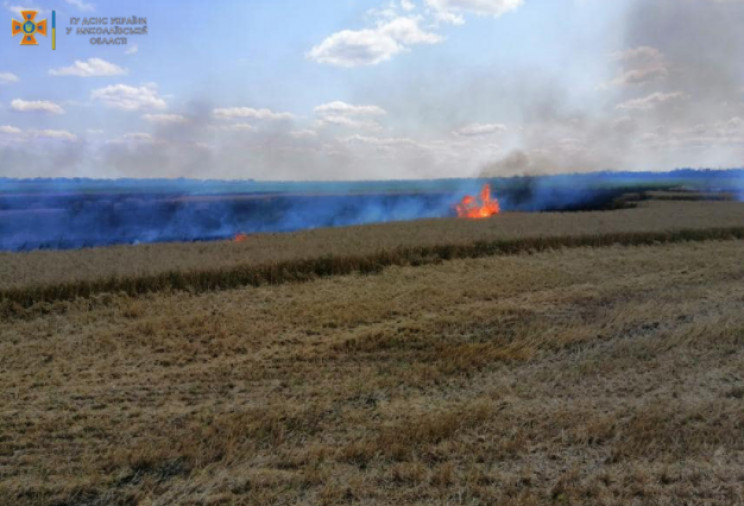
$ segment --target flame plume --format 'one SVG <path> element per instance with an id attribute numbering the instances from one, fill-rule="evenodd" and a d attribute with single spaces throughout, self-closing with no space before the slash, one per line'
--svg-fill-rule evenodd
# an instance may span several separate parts
<path id="1" fill-rule="evenodd" d="M 500 213 L 500 208 L 498 200 L 492 197 L 490 184 L 486 183 L 481 190 L 480 195 L 480 203 L 474 196 L 468 196 L 464 197 L 460 204 L 456 205 L 457 217 L 471 219 L 482 219 L 490 217 Z"/>

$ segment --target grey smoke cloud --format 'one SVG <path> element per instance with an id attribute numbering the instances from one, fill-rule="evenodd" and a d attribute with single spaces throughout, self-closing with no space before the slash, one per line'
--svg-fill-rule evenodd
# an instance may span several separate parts
<path id="1" fill-rule="evenodd" d="M 740 127 L 744 113 L 742 90 L 744 79 L 744 2 L 712 0 L 637 0 L 631 5 L 624 20 L 624 47 L 610 57 L 618 66 L 616 77 L 605 88 L 616 104 L 596 115 L 579 109 L 573 119 L 560 112 L 560 104 L 550 102 L 540 109 L 542 117 L 533 118 L 532 127 L 526 127 L 518 149 L 484 166 L 482 174 L 535 173 L 613 169 L 668 169 L 684 166 L 724 167 L 739 164 L 744 160 L 744 131 Z M 554 97 L 560 101 L 560 92 Z"/>

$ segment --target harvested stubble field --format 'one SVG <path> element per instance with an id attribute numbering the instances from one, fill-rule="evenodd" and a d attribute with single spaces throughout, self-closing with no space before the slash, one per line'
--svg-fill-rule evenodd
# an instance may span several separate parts
<path id="1" fill-rule="evenodd" d="M 741 239 L 632 246 L 581 247 L 524 254 L 455 259 L 435 264 L 392 266 L 373 276 L 357 274 L 275 285 L 196 293 L 167 291 L 142 294 L 102 293 L 8 316 L 0 324 L 0 503 L 9 505 L 250 504 L 660 504 L 740 504 L 744 502 L 744 247 Z M 667 219 L 686 211 L 686 228 L 736 227 L 742 207 L 727 203 L 651 204 L 674 207 Z M 445 222 L 453 241 L 477 229 L 495 230 L 506 215 L 489 223 Z M 626 225 L 614 212 L 595 217 L 628 227 L 613 232 L 666 230 L 648 220 Z M 162 245 L 172 251 L 206 248 L 208 259 L 243 245 Z M 73 252 L 62 252 L 58 263 L 72 262 Z M 344 237 L 350 230 L 316 232 Z M 568 215 L 581 223 L 591 214 Z M 371 227 L 380 241 L 385 227 Z M 391 225 L 391 237 L 405 225 Z"/>

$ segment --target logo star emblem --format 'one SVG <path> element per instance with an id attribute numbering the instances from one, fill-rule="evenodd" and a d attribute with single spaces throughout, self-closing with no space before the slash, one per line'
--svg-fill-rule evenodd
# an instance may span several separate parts
<path id="1" fill-rule="evenodd" d="M 38 22 L 35 21 L 37 11 L 29 10 L 25 10 L 20 12 L 24 22 L 20 22 L 14 19 L 12 21 L 12 37 L 23 33 L 21 40 L 20 45 L 38 45 L 35 35 L 37 33 L 47 37 L 47 20 L 45 19 Z"/>

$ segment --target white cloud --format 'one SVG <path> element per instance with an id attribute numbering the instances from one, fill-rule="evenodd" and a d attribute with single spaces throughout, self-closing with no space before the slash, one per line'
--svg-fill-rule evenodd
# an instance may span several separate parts
<path id="1" fill-rule="evenodd" d="M 77 8 L 78 10 L 83 11 L 95 11 L 95 6 L 89 3 L 87 3 L 82 0 L 65 0 L 66 3 Z"/>
<path id="2" fill-rule="evenodd" d="M 70 141 L 75 141 L 77 138 L 77 136 L 68 131 L 64 130 L 48 130 L 32 130 L 28 132 L 31 137 L 40 138 L 56 139 Z"/>
<path id="3" fill-rule="evenodd" d="M 0 133 L 11 135 L 18 135 L 22 134 L 22 130 L 16 127 L 15 127 L 8 125 L 0 125 Z"/>
<path id="4" fill-rule="evenodd" d="M 525 0 L 426 0 L 427 5 L 437 12 L 452 16 L 456 23 L 459 24 L 455 13 L 462 12 L 498 17 L 521 6 Z"/>
<path id="5" fill-rule="evenodd" d="M 337 115 L 335 116 L 326 116 L 320 119 L 316 123 L 317 127 L 332 125 L 355 129 L 381 130 L 382 126 L 377 121 L 371 120 L 357 119 L 346 116 Z"/>
<path id="6" fill-rule="evenodd" d="M 0 72 L 0 85 L 4 84 L 8 84 L 17 82 L 20 80 L 18 76 L 12 73 L 8 72 Z"/>
<path id="7" fill-rule="evenodd" d="M 126 49 L 125 54 L 127 55 L 136 54 L 138 51 L 138 44 L 134 43 Z"/>
<path id="8" fill-rule="evenodd" d="M 91 58 L 86 61 L 76 60 L 73 65 L 56 69 L 50 69 L 49 74 L 55 76 L 67 76 L 90 77 L 113 76 L 127 74 L 128 70 L 99 58 Z"/>
<path id="9" fill-rule="evenodd" d="M 233 107 L 231 108 L 218 108 L 214 109 L 213 114 L 216 118 L 229 120 L 233 119 L 246 118 L 262 120 L 286 120 L 293 119 L 294 115 L 284 112 L 275 112 L 267 108 L 258 109 L 247 107 Z"/>
<path id="10" fill-rule="evenodd" d="M 210 125 L 209 128 L 213 130 L 221 131 L 244 132 L 252 132 L 257 130 L 255 126 L 251 124 L 247 123 L 232 123 L 234 124 L 216 125 Z"/>
<path id="11" fill-rule="evenodd" d="M 443 40 L 440 35 L 422 30 L 419 24 L 422 18 L 418 17 L 399 17 L 377 27 L 379 32 L 392 38 L 396 41 L 405 45 L 426 44 L 436 44 Z"/>
<path id="12" fill-rule="evenodd" d="M 346 29 L 332 34 L 310 49 L 306 54 L 307 58 L 319 63 L 349 68 L 367 65 L 376 65 L 389 60 L 399 53 L 410 50 L 412 46 L 426 44 L 430 45 L 442 42 L 444 38 L 439 34 L 422 27 L 436 27 L 442 22 L 461 26 L 465 21 L 463 14 L 468 13 L 497 17 L 521 6 L 525 0 L 425 0 L 427 7 L 424 15 L 410 15 L 417 8 L 412 0 L 390 1 L 386 8 L 380 10 L 374 9 L 367 12 L 377 18 L 375 26 L 357 30 Z"/>
<path id="13" fill-rule="evenodd" d="M 314 112 L 319 115 L 323 116 L 328 115 L 385 115 L 386 111 L 380 107 L 375 105 L 360 105 L 362 106 L 353 105 L 340 101 L 329 102 L 315 107 Z"/>
<path id="14" fill-rule="evenodd" d="M 644 97 L 630 100 L 621 104 L 617 105 L 617 109 L 626 110 L 637 110 L 642 111 L 651 110 L 668 103 L 681 100 L 685 98 L 684 94 L 680 92 L 665 93 L 657 92 Z"/>
<path id="15" fill-rule="evenodd" d="M 382 129 L 381 125 L 370 117 L 381 116 L 387 114 L 385 110 L 378 106 L 374 105 L 353 105 L 340 101 L 335 101 L 315 107 L 314 111 L 318 118 L 317 126 L 333 125 L 359 129 L 367 129 L 378 130 Z"/>
<path id="16" fill-rule="evenodd" d="M 157 94 L 157 86 L 153 84 L 149 84 L 139 87 L 134 87 L 122 84 L 117 84 L 94 90 L 91 93 L 91 98 L 102 102 L 110 107 L 123 110 L 134 111 L 139 110 L 162 109 L 166 108 L 166 101 Z"/>
<path id="17" fill-rule="evenodd" d="M 440 22 L 447 23 L 458 26 L 465 24 L 465 20 L 463 16 L 452 12 L 444 11 L 435 11 L 435 19 Z"/>
<path id="18" fill-rule="evenodd" d="M 70 141 L 71 142 L 77 140 L 77 136 L 66 130 L 53 130 L 49 129 L 39 130 L 30 129 L 25 131 L 16 127 L 8 125 L 0 125 L 0 135 L 3 134 L 11 137 L 17 142 L 27 141 L 31 139 L 46 139 Z"/>
<path id="19" fill-rule="evenodd" d="M 414 45 L 439 43 L 443 40 L 440 35 L 425 31 L 419 26 L 421 17 L 398 17 L 388 21 L 381 22 L 374 28 L 358 30 L 344 30 L 331 35 L 310 50 L 307 54 L 308 58 L 319 63 L 349 68 L 364 65 L 375 65 L 391 59 L 395 55 Z"/>
<path id="20" fill-rule="evenodd" d="M 307 56 L 316 62 L 349 68 L 362 65 L 374 65 L 388 60 L 404 49 L 393 39 L 375 30 L 367 29 L 358 31 L 344 30 L 333 34 L 311 49 Z"/>
<path id="21" fill-rule="evenodd" d="M 62 114 L 65 112 L 63 108 L 54 102 L 42 100 L 34 101 L 28 101 L 21 99 L 14 99 L 11 103 L 11 109 L 20 112 L 42 112 L 52 114 Z"/>
<path id="22" fill-rule="evenodd" d="M 466 125 L 453 131 L 454 134 L 458 136 L 470 137 L 491 135 L 496 133 L 500 133 L 506 131 L 506 127 L 501 124 L 494 124 L 490 123 L 486 124 L 474 123 L 475 124 Z"/>
<path id="23" fill-rule="evenodd" d="M 189 121 L 187 117 L 179 114 L 145 114 L 141 117 L 146 121 L 159 124 L 181 124 L 186 123 Z"/>

